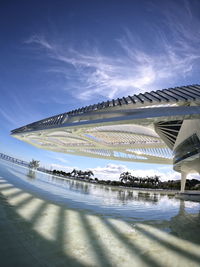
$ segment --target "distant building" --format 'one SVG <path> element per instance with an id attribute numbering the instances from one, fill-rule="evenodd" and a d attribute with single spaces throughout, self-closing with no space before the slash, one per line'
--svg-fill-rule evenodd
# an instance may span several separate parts
<path id="1" fill-rule="evenodd" d="M 115 99 L 81 108 L 38 121 L 16 129 L 11 132 L 12 136 L 29 143 L 40 148 L 69 154 L 126 161 L 167 164 L 173 164 L 175 171 L 181 172 L 182 176 L 181 187 L 181 191 L 184 191 L 186 177 L 189 172 L 200 172 L 200 85 L 192 85 L 141 93 L 136 95 Z"/>

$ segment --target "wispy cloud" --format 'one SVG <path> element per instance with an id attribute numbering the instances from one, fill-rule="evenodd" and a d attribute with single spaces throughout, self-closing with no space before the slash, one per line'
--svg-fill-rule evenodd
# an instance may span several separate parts
<path id="1" fill-rule="evenodd" d="M 8 114 L 8 112 L 7 112 L 1 108 L 0 111 L 1 116 L 10 124 L 13 126 L 16 126 L 17 125 L 16 121 L 12 115 Z"/>
<path id="2" fill-rule="evenodd" d="M 1 117 L 5 120 L 8 127 L 12 129 L 16 127 L 20 127 L 22 125 L 29 123 L 33 121 L 42 117 L 42 114 L 35 110 L 34 106 L 32 106 L 18 95 L 19 94 L 12 94 L 12 92 L 10 92 L 7 96 L 8 101 L 9 99 L 9 109 L 7 102 L 3 102 L 1 105 L 0 112 Z"/>
<path id="3" fill-rule="evenodd" d="M 175 3 L 165 7 L 163 13 L 163 28 L 152 25 L 155 40 L 151 43 L 153 39 L 149 40 L 149 44 L 141 45 L 142 41 L 139 34 L 126 29 L 124 35 L 116 41 L 116 46 L 118 53 L 113 53 L 109 56 L 101 53 L 99 47 L 91 47 L 86 50 L 75 50 L 72 46 L 68 47 L 60 45 L 54 40 L 49 42 L 45 36 L 35 35 L 29 38 L 26 42 L 28 44 L 36 44 L 45 49 L 47 53 L 46 55 L 55 61 L 55 64 L 49 67 L 49 71 L 55 72 L 64 76 L 67 82 L 65 89 L 81 100 L 89 100 L 101 96 L 106 97 L 111 99 L 115 97 L 133 93 L 140 89 L 155 88 L 172 84 L 186 77 L 191 74 L 195 63 L 200 57 L 200 52 L 199 48 L 200 42 L 200 23 L 199 18 L 195 17 L 188 1 L 184 1 L 185 4 L 177 7 Z M 153 53 L 148 47 L 155 48 Z"/>
<path id="4" fill-rule="evenodd" d="M 36 35 L 32 35 L 31 37 L 24 41 L 24 43 L 29 44 L 33 43 L 41 45 L 42 47 L 50 50 L 52 49 L 52 50 L 54 49 L 52 45 L 50 45 L 50 44 L 46 39 L 44 36 L 35 34 Z"/>

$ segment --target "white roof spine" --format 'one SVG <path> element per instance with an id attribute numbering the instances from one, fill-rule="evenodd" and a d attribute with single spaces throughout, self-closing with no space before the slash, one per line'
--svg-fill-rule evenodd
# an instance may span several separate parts
<path id="1" fill-rule="evenodd" d="M 29 129 L 32 128 L 44 127 L 50 125 L 60 125 L 70 116 L 81 115 L 88 112 L 105 111 L 103 110 L 109 111 L 118 110 L 122 107 L 127 108 L 130 106 L 131 109 L 136 108 L 142 108 L 146 106 L 159 104 L 166 104 L 166 102 L 171 103 L 183 102 L 200 101 L 200 85 L 191 85 L 187 86 L 184 86 L 166 89 L 154 91 L 143 93 L 136 95 L 110 100 L 104 102 L 84 107 L 61 114 L 48 118 L 38 121 L 16 129 L 10 132 L 12 134 L 25 132 Z"/>

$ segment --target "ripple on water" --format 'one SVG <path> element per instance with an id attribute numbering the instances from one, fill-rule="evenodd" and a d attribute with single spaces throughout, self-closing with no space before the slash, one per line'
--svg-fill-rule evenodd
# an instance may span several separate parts
<path id="1" fill-rule="evenodd" d="M 40 172 L 27 169 L 27 168 L 8 163 L 1 162 L 0 169 L 0 176 L 4 177 L 7 181 L 16 186 L 54 202 L 73 208 L 77 208 L 82 210 L 86 210 L 92 212 L 115 218 L 122 218 L 126 220 L 157 221 L 168 220 L 181 213 L 182 205 L 184 205 L 184 211 L 188 213 L 198 213 L 200 205 L 197 203 L 189 201 L 181 201 L 172 196 L 151 192 L 141 192 L 137 190 L 110 187 L 93 184 L 67 179 L 63 179 Z"/>

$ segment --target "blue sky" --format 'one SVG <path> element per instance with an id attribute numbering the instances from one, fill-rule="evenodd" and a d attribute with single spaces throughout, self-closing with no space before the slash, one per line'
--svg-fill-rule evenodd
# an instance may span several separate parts
<path id="1" fill-rule="evenodd" d="M 84 158 L 41 150 L 19 141 L 9 136 L 10 130 L 40 119 L 104 100 L 124 96 L 142 91 L 159 89 L 176 86 L 199 83 L 200 51 L 200 2 L 196 0 L 163 1 L 153 0 L 115 0 L 55 1 L 16 1 L 0 1 L 0 27 L 1 31 L 0 52 L 0 118 L 1 122 L 0 141 L 0 151 L 21 158 L 28 160 L 32 158 L 38 159 L 44 164 L 62 165 L 80 168 L 105 168 L 117 169 L 119 165 L 125 168 L 139 170 L 171 172 L 172 168 L 159 165 L 149 165 Z"/>

